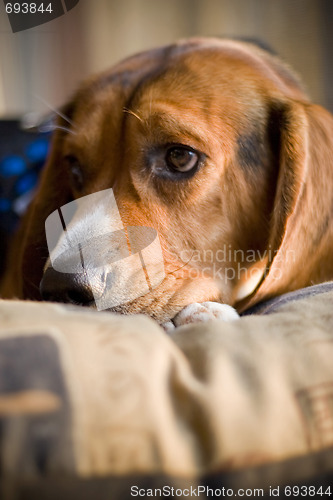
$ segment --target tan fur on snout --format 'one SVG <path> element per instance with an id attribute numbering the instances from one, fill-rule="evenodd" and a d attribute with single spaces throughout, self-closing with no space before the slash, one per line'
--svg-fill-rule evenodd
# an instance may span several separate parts
<path id="1" fill-rule="evenodd" d="M 333 117 L 321 107 L 311 104 L 298 79 L 288 67 L 273 56 L 251 44 L 219 39 L 192 39 L 134 56 L 120 63 L 110 70 L 85 82 L 64 110 L 72 125 L 59 118 L 59 125 L 70 127 L 70 132 L 55 130 L 51 155 L 43 172 L 38 191 L 21 228 L 17 252 L 12 257 L 3 285 L 2 295 L 41 300 L 38 289 L 48 254 L 44 226 L 45 220 L 53 211 L 75 199 L 112 187 L 124 226 L 142 226 L 156 228 L 163 253 L 165 276 L 161 283 L 145 294 L 111 309 L 123 313 L 146 313 L 161 322 L 168 320 L 190 303 L 215 301 L 233 305 L 240 311 L 266 298 L 333 278 L 332 190 L 333 186 Z M 174 174 L 166 163 L 166 153 L 171 146 L 185 147 L 198 154 L 198 164 L 193 175 Z M 67 157 L 76 158 L 82 174 L 82 188 L 78 188 L 68 167 Z M 114 280 L 114 294 L 120 293 L 119 284 Z"/>

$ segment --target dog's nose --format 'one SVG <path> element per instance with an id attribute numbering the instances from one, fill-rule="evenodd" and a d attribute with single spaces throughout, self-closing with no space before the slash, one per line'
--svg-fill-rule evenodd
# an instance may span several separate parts
<path id="1" fill-rule="evenodd" d="M 89 281 L 85 273 L 62 273 L 57 271 L 50 266 L 45 272 L 40 284 L 40 291 L 42 299 L 48 301 L 70 303 L 85 306 L 89 306 L 94 300 L 102 295 L 104 288 L 103 283 L 98 280 Z"/>

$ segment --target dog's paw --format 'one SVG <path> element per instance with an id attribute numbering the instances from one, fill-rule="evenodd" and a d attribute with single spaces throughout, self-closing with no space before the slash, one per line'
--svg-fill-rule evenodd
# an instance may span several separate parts
<path id="1" fill-rule="evenodd" d="M 175 329 L 175 325 L 172 320 L 166 322 L 162 324 L 161 325 L 163 329 L 164 329 L 166 333 L 170 333 Z"/>
<path id="2" fill-rule="evenodd" d="M 167 332 L 171 331 L 176 327 L 192 323 L 201 322 L 206 322 L 215 319 L 226 321 L 233 321 L 239 319 L 239 316 L 236 310 L 232 307 L 226 304 L 222 304 L 214 302 L 205 302 L 203 303 L 193 303 L 188 305 L 173 318 L 172 322 L 170 321 L 162 325 Z"/>

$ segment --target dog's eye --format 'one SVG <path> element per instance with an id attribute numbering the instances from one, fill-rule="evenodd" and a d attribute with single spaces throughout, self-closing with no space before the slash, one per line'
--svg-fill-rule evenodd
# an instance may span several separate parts
<path id="1" fill-rule="evenodd" d="M 166 162 L 169 168 L 175 171 L 182 172 L 188 172 L 197 166 L 199 161 L 199 155 L 194 151 L 186 147 L 175 146 L 170 148 L 169 148 L 166 154 Z"/>
<path id="2" fill-rule="evenodd" d="M 71 179 L 71 183 L 74 188 L 79 191 L 81 191 L 83 187 L 83 175 L 82 168 L 78 159 L 73 155 L 67 155 L 65 158 L 68 170 L 70 174 Z"/>

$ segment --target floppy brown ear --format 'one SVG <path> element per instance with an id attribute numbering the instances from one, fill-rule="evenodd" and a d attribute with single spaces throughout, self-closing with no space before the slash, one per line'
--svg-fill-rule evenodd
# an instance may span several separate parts
<path id="1" fill-rule="evenodd" d="M 40 300 L 39 287 L 44 265 L 48 257 L 48 252 L 45 233 L 45 221 L 49 214 L 70 200 L 70 191 L 67 182 L 67 178 L 62 169 L 62 144 L 64 137 L 64 131 L 60 130 L 55 132 L 51 146 L 51 153 L 43 170 L 41 176 L 35 197 L 31 203 L 11 246 L 5 275 L 1 287 L 1 297 Z"/>
<path id="2" fill-rule="evenodd" d="M 266 269 L 263 269 L 262 278 L 254 292 L 239 304 L 239 309 L 243 310 L 265 299 L 316 283 L 326 281 L 333 278 L 333 226 L 332 222 L 333 212 L 332 190 L 333 186 L 333 116 L 321 107 L 304 102 L 290 100 L 283 103 L 276 103 L 272 106 L 269 127 L 269 134 L 271 145 L 278 163 L 278 174 L 266 256 L 267 260 Z"/>

